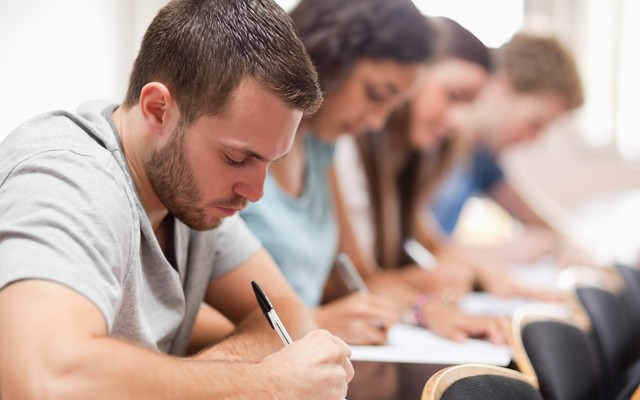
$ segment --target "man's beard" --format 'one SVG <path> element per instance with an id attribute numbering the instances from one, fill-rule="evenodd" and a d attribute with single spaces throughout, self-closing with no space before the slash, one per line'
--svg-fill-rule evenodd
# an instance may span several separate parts
<path id="1" fill-rule="evenodd" d="M 198 187 L 191 168 L 186 156 L 185 145 L 186 129 L 180 124 L 172 134 L 170 140 L 163 148 L 153 153 L 146 166 L 148 175 L 152 185 L 158 197 L 171 214 L 192 229 L 200 231 L 214 229 L 222 223 L 223 217 L 213 217 L 208 220 L 204 208 L 198 206 L 202 200 L 202 194 Z M 237 209 L 246 205 L 246 199 L 238 196 L 230 200 L 212 202 L 206 206 L 217 206 Z"/>

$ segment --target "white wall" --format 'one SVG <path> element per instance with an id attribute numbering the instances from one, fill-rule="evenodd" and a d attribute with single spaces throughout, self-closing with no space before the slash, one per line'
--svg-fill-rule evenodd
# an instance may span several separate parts
<path id="1" fill-rule="evenodd" d="M 119 101 L 123 98 L 127 86 L 129 73 L 143 35 L 148 25 L 157 12 L 169 0 L 0 0 L 0 90 L 0 141 L 21 122 L 39 113 L 55 109 L 75 110 L 82 101 L 102 98 Z M 276 0 L 286 9 L 290 9 L 297 0 Z"/>
<path id="2" fill-rule="evenodd" d="M 119 101 L 124 95 L 130 70 L 141 36 L 157 10 L 167 0 L 55 0 L 0 0 L 0 87 L 2 91 L 0 98 L 0 141 L 18 124 L 36 114 L 53 109 L 64 109 L 75 110 L 78 104 L 89 99 L 104 98 Z"/>

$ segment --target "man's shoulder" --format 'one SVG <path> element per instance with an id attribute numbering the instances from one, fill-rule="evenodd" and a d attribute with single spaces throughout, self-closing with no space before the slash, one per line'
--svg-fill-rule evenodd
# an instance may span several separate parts
<path id="1" fill-rule="evenodd" d="M 68 150 L 79 154 L 90 155 L 97 155 L 103 153 L 106 148 L 104 144 L 105 130 L 111 129 L 106 121 L 101 125 L 96 119 L 92 120 L 85 118 L 89 115 L 84 116 L 64 110 L 57 110 L 38 115 L 26 121 L 9 134 L 0 145 L 0 153 L 6 156 L 3 160 L 27 158 L 33 155 L 48 151 Z"/>
<path id="2" fill-rule="evenodd" d="M 24 163 L 29 163 L 33 165 L 50 162 L 50 158 L 55 158 L 58 163 L 81 164 L 94 164 L 96 168 L 106 167 L 115 173 L 112 153 L 115 137 L 108 122 L 98 112 L 78 114 L 63 110 L 58 110 L 41 114 L 27 121 L 15 129 L 0 145 L 0 182 L 7 178 L 10 173 Z"/>

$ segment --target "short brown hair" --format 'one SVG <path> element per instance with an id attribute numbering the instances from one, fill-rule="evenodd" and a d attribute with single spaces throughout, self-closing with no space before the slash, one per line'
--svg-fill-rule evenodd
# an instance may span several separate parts
<path id="1" fill-rule="evenodd" d="M 156 81 L 165 84 L 172 93 L 181 112 L 182 123 L 189 124 L 204 115 L 214 115 L 222 113 L 230 97 L 243 79 L 251 78 L 277 95 L 292 108 L 311 114 L 319 108 L 322 98 L 316 71 L 287 14 L 271 0 L 173 0 L 160 10 L 146 32 L 132 71 L 128 90 L 123 106 L 128 109 L 138 103 L 141 90 L 148 82 Z"/>
<path id="2" fill-rule="evenodd" d="M 536 92 L 551 91 L 559 94 L 564 97 L 567 103 L 568 109 L 574 109 L 581 106 L 584 101 L 583 88 L 574 58 L 568 50 L 561 44 L 557 38 L 550 36 L 542 36 L 525 33 L 518 33 L 507 43 L 496 52 L 496 59 L 498 70 L 506 73 L 516 91 L 521 92 Z"/>

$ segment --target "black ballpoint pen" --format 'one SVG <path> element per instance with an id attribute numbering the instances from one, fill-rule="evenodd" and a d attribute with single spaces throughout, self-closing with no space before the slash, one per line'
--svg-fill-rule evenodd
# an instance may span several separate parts
<path id="1" fill-rule="evenodd" d="M 282 340 L 285 346 L 291 344 L 292 340 L 278 316 L 273 306 L 264 292 L 258 284 L 252 280 L 251 284 L 260 307 L 263 313 L 272 327 L 278 334 Z"/>
<path id="2" fill-rule="evenodd" d="M 272 327 L 278 334 L 286 346 L 292 343 L 292 340 L 278 316 L 273 306 L 264 292 L 256 282 L 252 281 L 251 283 L 258 302 L 261 309 L 263 313 L 269 322 Z"/>

